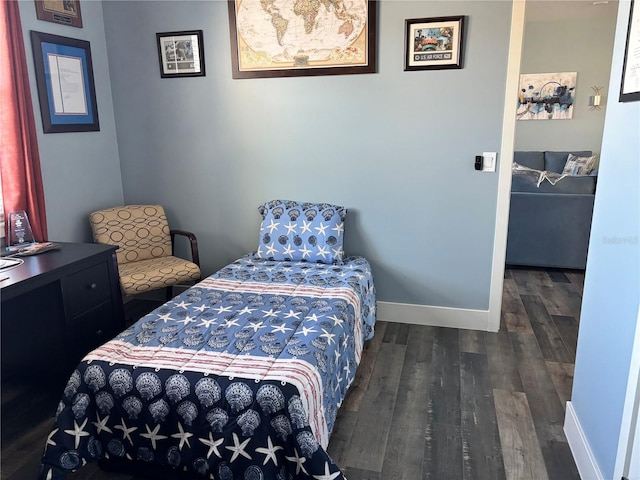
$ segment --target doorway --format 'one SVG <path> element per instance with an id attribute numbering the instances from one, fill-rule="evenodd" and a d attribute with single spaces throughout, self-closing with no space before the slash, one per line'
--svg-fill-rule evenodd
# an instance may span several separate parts
<path id="1" fill-rule="evenodd" d="M 592 87 L 602 87 L 604 103 L 606 104 L 609 90 L 609 79 L 618 4 L 617 0 L 599 2 L 587 1 L 573 1 L 515 0 L 513 4 L 510 50 L 506 87 L 500 172 L 496 216 L 496 229 L 490 302 L 489 330 L 499 330 L 506 256 L 506 245 L 511 197 L 511 168 L 514 151 L 566 151 L 589 150 L 598 155 L 601 147 L 605 109 L 592 109 L 589 105 L 589 98 L 593 93 Z M 520 73 L 547 73 L 552 72 L 577 72 L 575 99 L 572 118 L 563 120 L 516 120 L 516 93 L 519 87 Z M 588 42 L 584 38 L 593 39 Z"/>

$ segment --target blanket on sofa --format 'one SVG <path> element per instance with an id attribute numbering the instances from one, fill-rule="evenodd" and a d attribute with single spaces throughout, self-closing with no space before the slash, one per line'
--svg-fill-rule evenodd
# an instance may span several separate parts
<path id="1" fill-rule="evenodd" d="M 512 174 L 517 175 L 523 179 L 523 181 L 536 185 L 538 188 L 545 179 L 552 185 L 556 185 L 556 183 L 569 176 L 568 174 L 561 174 L 544 170 L 543 171 L 530 168 L 514 162 L 512 168 Z"/>
<path id="2" fill-rule="evenodd" d="M 517 163 L 513 163 L 512 168 L 512 178 L 511 191 L 515 193 L 538 193 L 561 194 L 582 194 L 593 195 L 595 192 L 597 177 L 596 175 L 578 175 L 562 174 L 544 170 L 539 170 L 524 166 Z"/>

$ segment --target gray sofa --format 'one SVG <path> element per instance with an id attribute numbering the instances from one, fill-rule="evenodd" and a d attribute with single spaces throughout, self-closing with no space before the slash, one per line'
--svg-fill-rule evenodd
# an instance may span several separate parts
<path id="1" fill-rule="evenodd" d="M 592 156 L 591 151 L 564 152 L 540 151 L 515 151 L 514 163 L 527 168 L 513 168 L 506 259 L 507 265 L 515 265 L 578 269 L 585 269 L 593 208 L 597 176 L 597 170 L 589 175 L 560 177 L 569 153 L 579 156 Z M 540 180 L 539 174 L 543 171 L 549 172 L 548 179 Z"/>

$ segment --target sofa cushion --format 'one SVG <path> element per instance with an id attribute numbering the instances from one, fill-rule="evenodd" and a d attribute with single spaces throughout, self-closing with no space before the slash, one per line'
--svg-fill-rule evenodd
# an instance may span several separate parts
<path id="1" fill-rule="evenodd" d="M 514 162 L 520 165 L 537 170 L 544 170 L 544 151 L 514 151 Z"/>
<path id="2" fill-rule="evenodd" d="M 592 151 L 577 151 L 573 152 L 565 151 L 545 151 L 544 154 L 544 170 L 551 172 L 558 173 L 562 173 L 570 153 L 576 156 L 587 157 L 592 155 Z"/>
<path id="3" fill-rule="evenodd" d="M 533 175 L 529 175 L 513 174 L 512 178 L 511 193 L 521 193 L 525 192 L 530 193 L 567 194 L 594 194 L 595 192 L 597 177 L 588 175 L 582 176 L 573 176 L 567 175 L 555 180 L 555 185 L 545 179 L 537 187 L 537 178 Z"/>

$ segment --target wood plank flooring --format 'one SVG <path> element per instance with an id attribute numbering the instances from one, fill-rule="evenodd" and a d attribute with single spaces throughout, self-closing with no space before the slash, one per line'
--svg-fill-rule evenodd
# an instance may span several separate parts
<path id="1" fill-rule="evenodd" d="M 584 276 L 580 271 L 508 268 L 505 273 L 501 330 L 494 333 L 378 322 L 374 339 L 367 343 L 356 378 L 339 412 L 328 451 L 350 480 L 565 480 L 580 479 L 562 429 L 565 404 L 570 398 Z M 56 407 L 61 386 L 41 384 L 37 387 L 12 384 L 2 379 L 2 434 L 0 480 L 35 480 L 43 445 L 52 423 L 51 416 Z M 94 464 L 68 476 L 70 480 L 142 480 L 131 475 L 104 472 Z M 126 307 L 131 322 L 154 306 L 150 303 L 132 303 Z"/>

